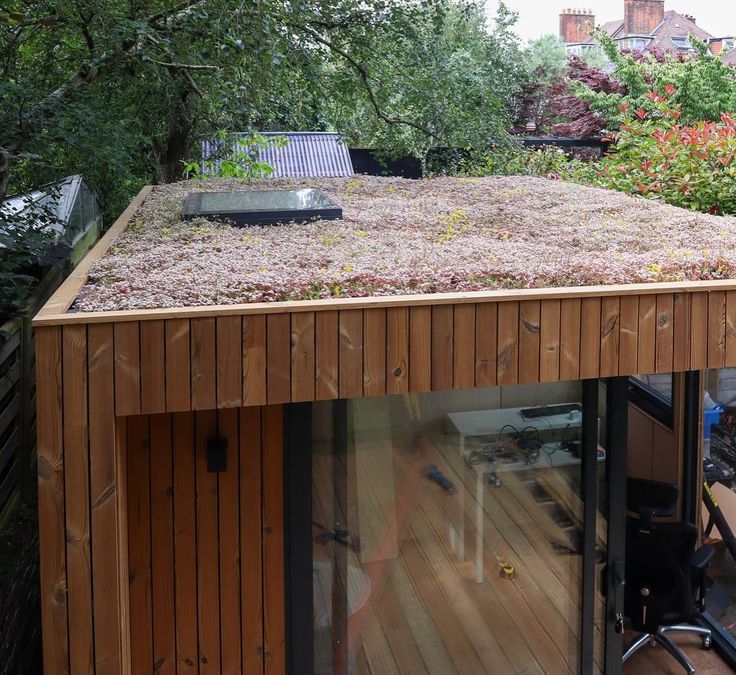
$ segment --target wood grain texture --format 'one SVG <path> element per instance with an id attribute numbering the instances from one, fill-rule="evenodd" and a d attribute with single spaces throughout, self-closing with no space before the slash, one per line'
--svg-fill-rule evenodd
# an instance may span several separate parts
<path id="1" fill-rule="evenodd" d="M 151 543 L 150 460 L 150 419 L 146 416 L 138 416 L 127 419 L 128 533 L 129 592 L 131 620 L 130 639 L 132 673 L 151 673 L 153 669 L 153 648 L 151 578 Z"/>
<path id="2" fill-rule="evenodd" d="M 291 337 L 290 314 L 277 314 L 267 316 L 266 371 L 267 393 L 267 402 L 272 403 L 288 403 L 291 396 Z"/>
<path id="3" fill-rule="evenodd" d="M 199 675 L 219 675 L 221 668 L 220 632 L 219 559 L 218 530 L 218 475 L 207 471 L 207 441 L 217 435 L 217 413 L 214 409 L 195 413 L 195 442 L 194 446 L 196 473 L 196 515 L 198 626 L 199 650 Z"/>
<path id="4" fill-rule="evenodd" d="M 540 334 L 541 306 L 539 301 L 524 301 L 519 304 L 519 383 L 523 384 L 538 382 L 541 356 L 540 345 Z"/>
<path id="5" fill-rule="evenodd" d="M 602 298 L 601 305 L 600 375 L 602 377 L 612 377 L 619 375 L 620 337 L 620 316 L 621 312 L 620 297 Z"/>
<path id="6" fill-rule="evenodd" d="M 141 414 L 148 414 L 162 413 L 167 410 L 166 399 L 166 369 L 165 346 L 165 323 L 161 320 L 140 323 L 141 395 Z"/>
<path id="7" fill-rule="evenodd" d="M 363 313 L 359 310 L 346 310 L 339 313 L 339 398 L 353 398 L 363 396 Z"/>
<path id="8" fill-rule="evenodd" d="M 431 356 L 432 326 L 431 307 L 414 307 L 409 309 L 409 391 L 413 393 L 427 392 L 431 390 L 432 383 L 431 376 Z"/>
<path id="9" fill-rule="evenodd" d="M 560 343 L 560 379 L 564 381 L 575 380 L 579 378 L 580 370 L 581 313 L 581 299 L 562 299 L 561 304 Z"/>
<path id="10" fill-rule="evenodd" d="M 243 352 L 242 363 L 243 389 L 243 405 L 247 406 L 265 404 L 267 400 L 266 371 L 267 367 L 266 350 L 266 316 L 243 316 L 242 321 L 243 334 L 242 339 Z"/>
<path id="11" fill-rule="evenodd" d="M 453 389 L 453 369 L 454 359 L 453 352 L 454 306 L 438 306 L 432 308 L 431 353 L 431 386 L 434 391 Z"/>
<path id="12" fill-rule="evenodd" d="M 141 411 L 140 390 L 140 339 L 139 332 L 140 324 L 136 322 L 114 324 L 115 363 L 115 388 L 116 414 L 120 416 L 131 415 L 139 415 Z"/>
<path id="13" fill-rule="evenodd" d="M 226 675 L 241 675 L 241 641 L 240 534 L 239 491 L 240 487 L 239 414 L 236 408 L 218 411 L 218 435 L 227 441 L 227 470 L 218 474 L 219 562 L 219 583 L 221 626 L 221 674 Z"/>
<path id="14" fill-rule="evenodd" d="M 263 409 L 262 428 L 263 538 L 263 615 L 265 660 L 264 671 L 267 675 L 283 675 L 286 667 L 285 642 L 285 610 L 284 527 L 283 468 L 283 408 L 279 406 L 268 406 Z"/>
<path id="15" fill-rule="evenodd" d="M 95 663 L 97 671 L 115 675 L 122 672 L 123 632 L 123 609 L 120 592 L 127 584 L 127 574 L 121 577 L 118 566 L 112 563 L 121 556 L 120 540 L 125 534 L 120 527 L 121 511 L 125 510 L 126 495 L 121 489 L 121 479 L 116 460 L 116 452 L 125 457 L 125 447 L 120 445 L 116 437 L 114 401 L 114 365 L 113 326 L 109 324 L 96 324 L 88 327 L 89 446 L 90 458 L 90 500 L 92 539 L 93 611 L 95 650 Z"/>
<path id="16" fill-rule="evenodd" d="M 673 371 L 680 372 L 689 370 L 690 366 L 691 332 L 690 295 L 679 293 L 673 295 L 673 329 L 674 333 L 673 340 Z"/>
<path id="17" fill-rule="evenodd" d="M 672 372 L 674 359 L 674 296 L 671 294 L 658 294 L 656 302 L 656 319 L 655 362 L 656 372 L 663 373 L 667 373 Z"/>
<path id="18" fill-rule="evenodd" d="M 198 631 L 197 552 L 196 539 L 196 482 L 194 413 L 189 412 L 173 414 L 173 448 L 174 528 L 175 596 L 177 673 L 198 673 L 199 654 Z"/>
<path id="19" fill-rule="evenodd" d="M 192 320 L 190 324 L 191 374 L 191 405 L 193 410 L 208 410 L 215 409 L 217 404 L 216 351 L 216 325 L 214 317 Z"/>
<path id="20" fill-rule="evenodd" d="M 219 409 L 238 407 L 242 406 L 242 371 L 243 357 L 242 334 L 242 322 L 240 317 L 219 317 L 216 323 L 217 405 Z"/>
<path id="21" fill-rule="evenodd" d="M 294 315 L 291 320 L 291 398 L 292 402 L 311 401 L 315 399 L 315 313 L 303 313 L 298 315 Z"/>
<path id="22" fill-rule="evenodd" d="M 601 298 L 586 298 L 581 301 L 580 348 L 580 379 L 599 378 L 600 370 L 601 340 Z"/>
<path id="23" fill-rule="evenodd" d="M 641 296 L 639 300 L 638 350 L 638 368 L 639 374 L 647 374 L 654 373 L 656 368 L 656 296 Z"/>
<path id="24" fill-rule="evenodd" d="M 467 389 L 475 386 L 475 367 L 476 363 L 475 352 L 476 324 L 476 306 L 472 304 L 455 306 L 454 315 L 453 338 L 453 389 Z"/>
<path id="25" fill-rule="evenodd" d="M 476 320 L 475 325 L 476 329 L 475 344 L 475 387 L 490 387 L 495 386 L 497 379 L 496 357 L 497 353 L 497 327 L 498 307 L 497 303 L 484 303 L 476 305 Z"/>
<path id="26" fill-rule="evenodd" d="M 539 378 L 540 382 L 553 382 L 559 380 L 560 372 L 560 345 L 561 323 L 561 304 L 559 300 L 549 300 L 541 303 L 540 312 L 540 357 Z"/>
<path id="27" fill-rule="evenodd" d="M 262 436 L 261 409 L 252 407 L 239 410 L 240 428 L 240 500 L 241 590 L 241 606 L 249 610 L 242 612 L 241 636 L 243 673 L 262 673 L 264 658 L 263 625 L 262 502 L 262 459 L 261 442 Z"/>
<path id="28" fill-rule="evenodd" d="M 736 363 L 736 291 L 729 291 L 726 295 L 726 353 L 725 357 L 727 363 Z"/>
<path id="29" fill-rule="evenodd" d="M 173 458 L 172 417 L 168 415 L 155 415 L 150 418 L 150 445 L 151 563 L 153 645 L 153 660 L 155 672 L 171 675 L 176 674 L 176 638 L 174 542 L 173 483 Z"/>
<path id="30" fill-rule="evenodd" d="M 398 394 L 409 393 L 409 308 L 389 308 L 387 312 L 387 320 L 386 332 L 387 352 L 386 356 L 387 370 L 386 376 L 387 394 Z"/>
<path id="31" fill-rule="evenodd" d="M 339 333 L 338 312 L 327 311 L 316 314 L 316 354 L 315 395 L 317 400 L 332 400 L 338 397 Z"/>
<path id="32" fill-rule="evenodd" d="M 43 659 L 45 672 L 54 675 L 69 673 L 69 646 L 67 612 L 67 599 L 64 488 L 62 356 L 61 337 L 61 327 L 37 328 L 36 335 L 36 366 L 37 392 L 38 494 L 40 553 L 40 580 L 41 614 L 43 633 Z"/>
<path id="33" fill-rule="evenodd" d="M 634 295 L 620 298 L 619 359 L 619 374 L 624 375 L 638 374 L 638 337 L 639 315 L 639 298 Z"/>
<path id="34" fill-rule="evenodd" d="M 695 293 L 690 298 L 691 310 L 691 337 L 690 366 L 692 369 L 701 370 L 707 368 L 708 338 L 708 293 Z"/>
<path id="35" fill-rule="evenodd" d="M 191 409 L 191 374 L 190 351 L 190 323 L 188 319 L 172 319 L 165 322 L 166 382 L 166 410 L 170 412 L 183 412 Z"/>
<path id="36" fill-rule="evenodd" d="M 363 391 L 365 396 L 384 396 L 387 392 L 387 319 L 386 310 L 381 308 L 364 310 L 363 329 L 363 348 L 364 352 L 363 375 Z"/>
<path id="37" fill-rule="evenodd" d="M 94 668 L 91 552 L 90 547 L 89 477 L 88 411 L 87 350 L 87 326 L 63 326 L 62 333 L 63 371 L 64 441 L 66 532 L 66 541 L 70 668 L 72 672 L 92 672 Z"/>
<path id="38" fill-rule="evenodd" d="M 117 485 L 117 495 L 116 499 L 118 512 L 117 527 L 117 545 L 119 556 L 114 567 L 117 574 L 117 591 L 119 595 L 120 610 L 121 670 L 123 674 L 131 673 L 131 621 L 129 583 L 130 577 L 129 565 L 128 484 L 128 418 L 119 418 L 115 426 L 115 437 L 116 441 L 115 462 Z"/>
<path id="39" fill-rule="evenodd" d="M 519 363 L 519 303 L 515 302 L 500 303 L 498 307 L 497 332 L 497 384 L 502 385 L 509 385 L 518 383 Z"/>
<path id="40" fill-rule="evenodd" d="M 725 366 L 726 360 L 726 296 L 725 292 L 719 291 L 709 293 L 708 302 L 707 341 L 707 368 L 721 368 Z"/>

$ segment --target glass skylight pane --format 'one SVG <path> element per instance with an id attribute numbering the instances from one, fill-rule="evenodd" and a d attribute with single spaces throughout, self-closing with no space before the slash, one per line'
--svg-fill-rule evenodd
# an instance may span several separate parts
<path id="1" fill-rule="evenodd" d="M 317 220 L 342 219 L 342 209 L 321 191 L 313 189 L 294 189 L 288 190 L 248 191 L 234 192 L 202 192 L 190 193 L 187 197 L 183 214 L 185 220 L 203 216 L 209 220 L 228 221 L 240 226 L 249 225 L 265 225 L 292 222 L 302 223 Z"/>

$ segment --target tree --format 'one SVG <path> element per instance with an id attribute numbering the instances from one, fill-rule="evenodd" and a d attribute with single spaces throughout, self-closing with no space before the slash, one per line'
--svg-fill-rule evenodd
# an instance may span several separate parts
<path id="1" fill-rule="evenodd" d="M 511 30 L 515 17 L 503 5 L 492 33 L 486 31 L 482 3 L 472 0 L 302 0 L 286 3 L 280 0 L 37 0 L 11 0 L 0 7 L 0 41 L 3 57 L 0 67 L 0 196 L 67 172 L 81 170 L 114 212 L 140 182 L 178 179 L 182 160 L 196 153 L 196 140 L 221 129 L 339 128 L 353 138 L 419 154 L 435 143 L 480 143 L 503 133 L 517 81 L 518 43 Z"/>

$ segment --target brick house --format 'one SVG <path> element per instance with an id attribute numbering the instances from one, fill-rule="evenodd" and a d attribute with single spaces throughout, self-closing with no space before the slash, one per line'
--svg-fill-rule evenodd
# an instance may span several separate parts
<path id="1" fill-rule="evenodd" d="M 689 39 L 691 35 L 708 43 L 713 54 L 725 54 L 731 60 L 736 62 L 736 53 L 731 53 L 735 45 L 734 37 L 715 37 L 697 25 L 695 16 L 665 9 L 665 0 L 624 0 L 624 18 L 604 23 L 601 28 L 611 36 L 621 49 L 641 50 L 646 49 L 657 49 L 669 52 L 685 54 L 690 53 L 693 49 Z M 591 35 L 596 24 L 596 18 L 590 9 L 563 9 L 560 15 L 560 36 L 566 46 L 568 54 L 582 55 L 589 50 L 597 48 L 597 43 Z"/>

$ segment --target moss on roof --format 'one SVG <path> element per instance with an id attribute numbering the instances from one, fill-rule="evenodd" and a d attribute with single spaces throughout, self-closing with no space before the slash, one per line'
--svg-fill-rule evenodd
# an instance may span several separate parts
<path id="1" fill-rule="evenodd" d="M 356 296 L 375 296 L 498 289 L 736 278 L 736 220 L 696 213 L 615 192 L 532 177 L 438 178 L 418 181 L 360 176 L 342 179 L 282 180 L 251 184 L 235 180 L 179 183 L 155 188 L 106 256 L 92 265 L 89 280 L 74 307 L 89 311 L 243 303 Z M 180 215 L 186 195 L 193 190 L 212 191 L 302 187 L 319 187 L 344 208 L 344 220 L 240 229 L 201 220 L 183 222 Z"/>

